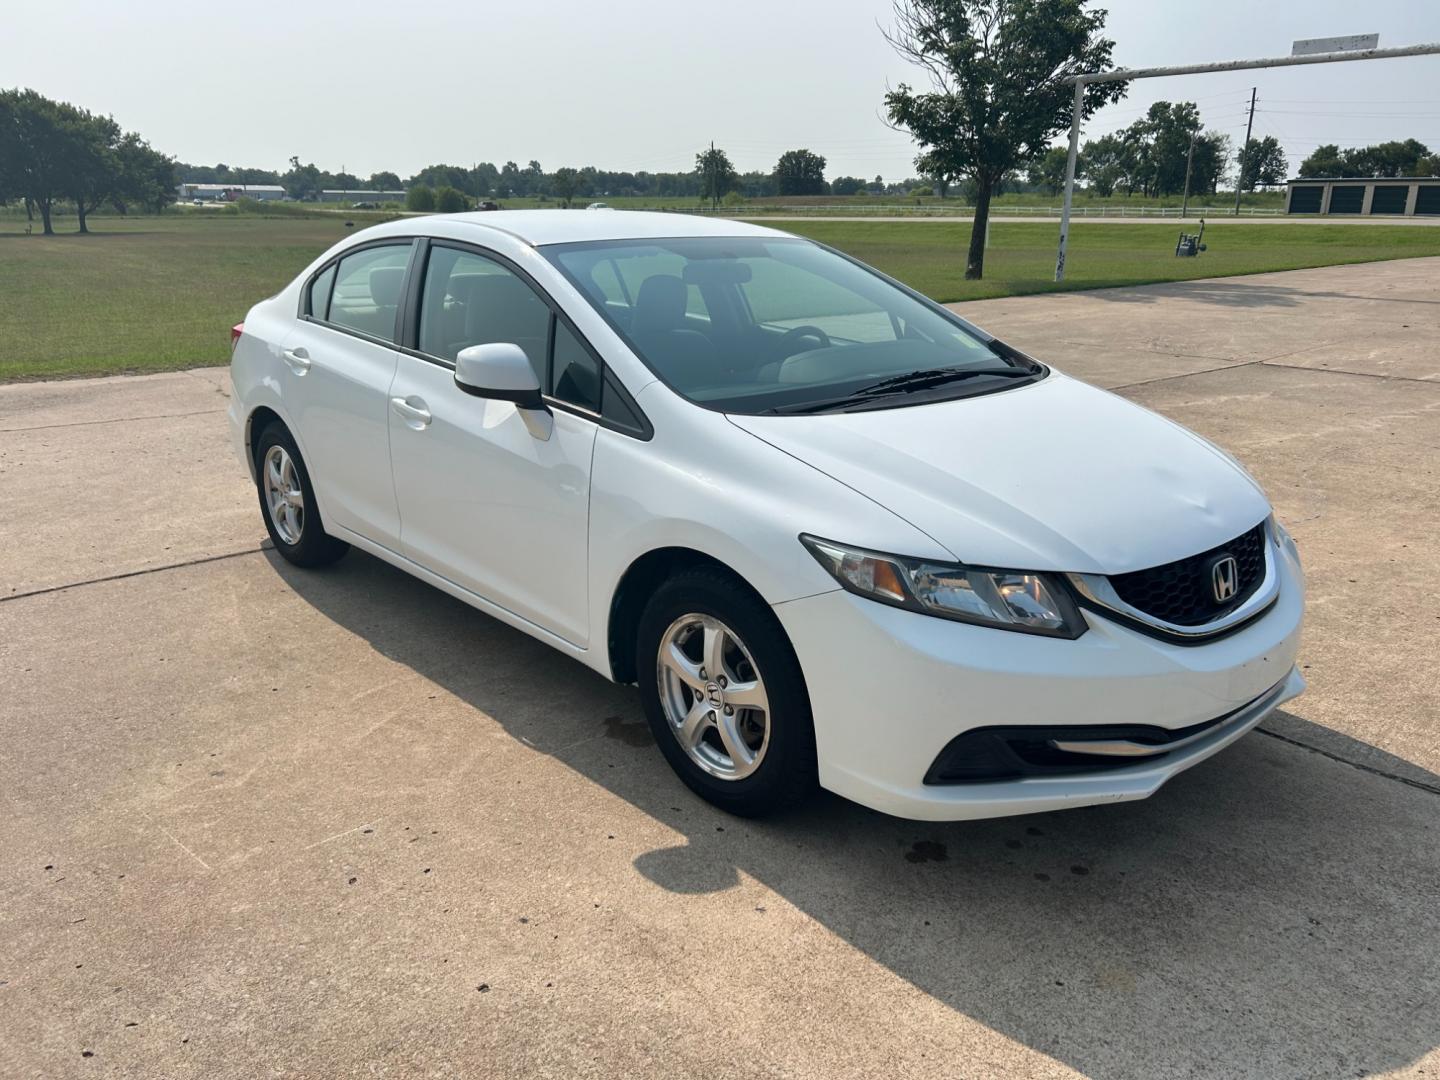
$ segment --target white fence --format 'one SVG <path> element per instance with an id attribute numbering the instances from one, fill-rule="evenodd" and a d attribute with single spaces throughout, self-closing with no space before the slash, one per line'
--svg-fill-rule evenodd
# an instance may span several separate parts
<path id="1" fill-rule="evenodd" d="M 833 204 L 811 204 L 789 205 L 763 204 L 678 209 L 670 206 L 666 209 L 687 213 L 714 214 L 718 216 L 757 216 L 778 215 L 801 216 L 905 216 L 970 219 L 974 214 L 973 206 L 950 206 L 907 203 L 874 205 Z M 1071 217 L 1182 218 L 1181 207 L 1125 206 L 1073 206 Z M 991 205 L 991 217 L 1013 217 L 1060 218 L 1062 207 L 1012 206 Z M 1234 206 L 1223 207 L 1192 205 L 1182 215 L 1187 218 L 1233 216 Z M 1241 207 L 1240 216 L 1285 216 L 1284 208 Z"/>

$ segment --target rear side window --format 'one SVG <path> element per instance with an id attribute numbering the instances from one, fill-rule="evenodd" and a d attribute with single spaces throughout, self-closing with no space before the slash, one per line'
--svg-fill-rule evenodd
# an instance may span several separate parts
<path id="1" fill-rule="evenodd" d="M 431 246 L 420 312 L 419 350 L 453 362 L 461 350 L 478 344 L 513 343 L 524 351 L 544 386 L 551 310 L 524 280 L 496 261 L 475 254 L 441 246 Z"/>
<path id="2" fill-rule="evenodd" d="M 336 273 L 336 266 L 332 264 L 313 280 L 310 288 L 309 307 L 309 312 L 313 317 L 322 320 L 327 319 L 331 293 Z"/>
<path id="3" fill-rule="evenodd" d="M 411 252 L 411 243 L 367 248 L 343 257 L 337 265 L 326 322 L 385 341 L 394 342 L 397 313 L 402 300 L 406 266 Z"/>

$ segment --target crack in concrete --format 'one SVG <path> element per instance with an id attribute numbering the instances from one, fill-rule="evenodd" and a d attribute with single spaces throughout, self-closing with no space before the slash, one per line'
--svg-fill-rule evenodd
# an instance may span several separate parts
<path id="1" fill-rule="evenodd" d="M 1257 732 L 1290 745 L 1316 753 L 1329 759 L 1365 772 L 1434 794 L 1440 795 L 1440 786 L 1433 785 L 1349 759 L 1334 753 L 1275 732 L 1262 726 L 1253 729 Z"/>
<path id="2" fill-rule="evenodd" d="M 90 585 L 116 581 L 156 573 L 261 553 L 274 547 L 270 541 L 266 539 L 258 547 L 210 556 L 204 556 L 176 563 L 141 569 L 12 594 L 0 597 L 0 603 L 66 591 Z"/>
<path id="3" fill-rule="evenodd" d="M 75 427 L 174 418 L 182 418 L 219 413 L 225 413 L 225 409 L 221 408 L 171 414 L 160 414 L 140 416 L 130 416 L 93 420 L 19 427 L 10 427 L 0 428 L 0 434 L 60 429 Z"/>

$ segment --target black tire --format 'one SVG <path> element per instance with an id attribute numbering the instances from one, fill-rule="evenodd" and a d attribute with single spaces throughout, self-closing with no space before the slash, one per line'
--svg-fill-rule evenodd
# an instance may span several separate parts
<path id="1" fill-rule="evenodd" d="M 349 549 L 349 544 L 326 534 L 305 463 L 292 436 L 282 423 L 273 421 L 264 427 L 254 444 L 256 485 L 262 517 L 276 550 L 288 561 L 298 566 L 309 568 L 326 566 L 340 559 Z M 303 512 L 298 539 L 289 542 L 278 529 L 267 499 L 265 476 L 266 461 L 272 447 L 280 447 L 293 463 L 303 501 Z"/>
<path id="2" fill-rule="evenodd" d="M 762 817 L 800 804 L 816 790 L 816 751 L 812 715 L 801 669 L 789 640 L 770 608 L 741 581 L 720 569 L 698 568 L 681 572 L 665 581 L 650 598 L 640 618 L 637 633 L 637 678 L 646 715 L 657 745 L 683 782 L 700 797 L 739 817 Z M 713 617 L 741 638 L 762 678 L 769 703 L 769 735 L 755 770 L 742 778 L 718 778 L 693 761 L 667 720 L 658 665 L 660 642 L 675 621 L 692 614 Z"/>

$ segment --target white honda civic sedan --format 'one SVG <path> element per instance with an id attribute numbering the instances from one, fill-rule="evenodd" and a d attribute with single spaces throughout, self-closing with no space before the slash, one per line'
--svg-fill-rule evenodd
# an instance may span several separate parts
<path id="1" fill-rule="evenodd" d="M 326 252 L 234 329 L 230 422 L 277 552 L 302 567 L 332 563 L 354 545 L 624 683 L 635 683 L 658 745 L 682 780 L 700 796 L 736 814 L 761 814 L 800 800 L 818 785 L 889 814 L 933 820 L 989 817 L 1144 798 L 1171 777 L 1232 743 L 1304 686 L 1295 664 L 1304 599 L 1297 550 L 1254 480 L 1228 454 L 1164 418 L 1040 363 L 879 272 L 823 245 L 758 226 L 679 215 L 543 210 L 406 219 L 364 230 Z"/>

